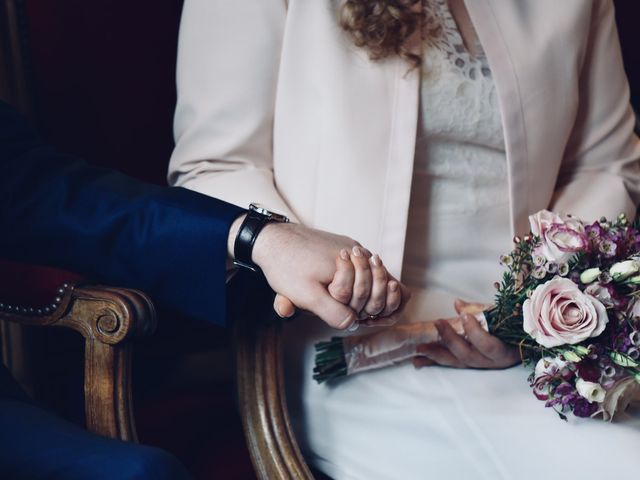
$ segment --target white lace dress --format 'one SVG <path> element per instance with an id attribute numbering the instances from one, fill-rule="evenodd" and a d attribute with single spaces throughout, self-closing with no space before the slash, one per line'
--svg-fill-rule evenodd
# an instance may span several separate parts
<path id="1" fill-rule="evenodd" d="M 285 334 L 288 401 L 298 437 L 310 463 L 335 479 L 534 479 L 597 478 L 604 473 L 611 478 L 631 478 L 640 471 L 640 412 L 632 412 L 622 421 L 613 424 L 573 418 L 565 423 L 533 396 L 527 382 L 528 371 L 522 367 L 494 371 L 449 369 L 435 366 L 417 370 L 408 365 L 365 373 L 328 385 L 317 385 L 311 378 L 314 341 L 333 335 L 316 320 L 292 322 Z M 488 64 L 482 56 L 471 57 L 443 0 L 427 4 L 428 27 L 425 45 L 420 116 L 402 280 L 415 291 L 405 321 L 431 320 L 453 315 L 454 297 L 490 303 L 494 293 L 492 285 L 503 272 L 497 258 L 511 248 L 508 208 L 507 171 L 502 128 L 495 87 Z"/>

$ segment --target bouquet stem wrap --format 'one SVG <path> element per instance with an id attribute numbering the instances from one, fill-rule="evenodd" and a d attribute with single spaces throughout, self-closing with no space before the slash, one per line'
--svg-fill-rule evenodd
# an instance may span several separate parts
<path id="1" fill-rule="evenodd" d="M 374 333 L 365 335 L 356 335 L 345 337 L 334 337 L 331 341 L 318 343 L 316 347 L 318 352 L 314 377 L 319 383 L 340 376 L 348 375 L 398 364 L 411 359 L 416 356 L 416 347 L 421 344 L 437 342 L 440 338 L 434 322 L 429 321 L 396 325 Z M 452 327 L 458 334 L 464 334 L 461 318 L 455 317 L 449 320 Z M 483 327 L 488 328 L 483 313 L 476 313 L 476 317 Z"/>

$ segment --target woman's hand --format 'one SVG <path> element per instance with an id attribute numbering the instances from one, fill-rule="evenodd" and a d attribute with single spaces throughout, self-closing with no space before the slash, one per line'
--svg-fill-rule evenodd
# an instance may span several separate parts
<path id="1" fill-rule="evenodd" d="M 336 270 L 332 282 L 328 285 L 328 290 L 332 297 L 342 303 L 349 306 L 358 313 L 359 323 L 370 326 L 386 326 L 394 324 L 397 320 L 397 316 L 410 297 L 409 291 L 391 275 L 387 271 L 378 255 L 371 255 L 367 250 L 360 247 L 354 247 L 351 252 L 343 249 L 336 261 Z"/>
<path id="2" fill-rule="evenodd" d="M 439 342 L 435 343 L 418 345 L 416 351 L 418 355 L 413 362 L 417 368 L 432 365 L 439 365 L 460 368 L 476 368 L 493 369 L 506 368 L 519 363 L 520 359 L 517 349 L 508 345 L 486 332 L 475 318 L 469 314 L 463 314 L 462 319 L 464 336 L 457 334 L 445 319 L 436 321 L 436 326 L 439 336 Z"/>
<path id="3" fill-rule="evenodd" d="M 519 363 L 520 359 L 517 349 L 506 344 L 496 337 L 488 334 L 472 314 L 482 311 L 486 306 L 475 303 L 468 303 L 458 299 L 455 304 L 456 310 L 461 316 L 463 330 L 462 335 L 458 334 L 447 320 L 436 320 L 436 326 L 440 340 L 436 343 L 418 345 L 416 351 L 418 355 L 414 358 L 413 363 L 416 368 L 432 365 L 439 365 L 460 368 L 474 368 L 495 369 L 506 368 Z"/>

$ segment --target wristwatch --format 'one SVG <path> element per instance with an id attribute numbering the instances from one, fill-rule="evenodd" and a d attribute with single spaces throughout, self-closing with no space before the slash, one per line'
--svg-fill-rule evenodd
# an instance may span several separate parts
<path id="1" fill-rule="evenodd" d="M 289 217 L 269 210 L 265 207 L 256 203 L 251 203 L 247 214 L 239 229 L 234 242 L 234 264 L 241 267 L 246 268 L 255 272 L 259 271 L 259 267 L 252 261 L 252 251 L 257 238 L 260 232 L 267 223 L 272 222 L 278 222 L 285 223 L 289 222 Z"/>

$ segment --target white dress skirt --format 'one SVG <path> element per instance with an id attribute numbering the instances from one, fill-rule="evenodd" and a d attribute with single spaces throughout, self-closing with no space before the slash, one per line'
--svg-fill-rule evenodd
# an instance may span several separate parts
<path id="1" fill-rule="evenodd" d="M 631 410 L 613 423 L 572 417 L 565 422 L 533 395 L 527 381 L 529 369 L 519 366 L 504 370 L 479 370 L 430 367 L 416 370 L 410 364 L 368 372 L 320 386 L 313 381 L 314 343 L 337 334 L 314 319 L 299 318 L 285 328 L 285 368 L 288 402 L 296 435 L 310 463 L 334 479 L 503 479 L 634 478 L 640 474 L 640 410 Z M 424 49 L 421 109 L 402 279 L 415 293 L 402 321 L 424 321 L 453 316 L 455 297 L 491 304 L 494 295 L 493 283 L 501 279 L 500 255 L 511 250 L 506 159 L 502 126 L 493 79 L 485 57 L 469 55 L 444 0 L 433 0 L 427 6 L 428 22 Z"/>

